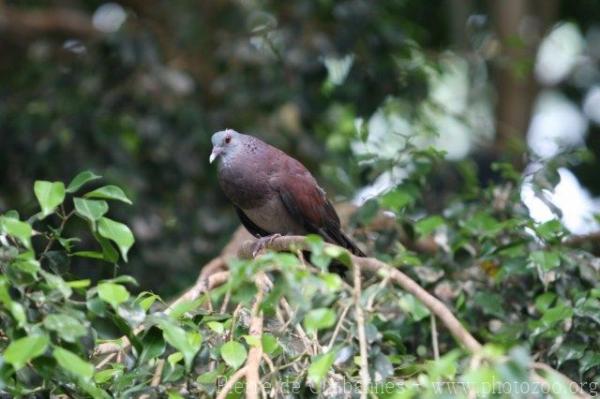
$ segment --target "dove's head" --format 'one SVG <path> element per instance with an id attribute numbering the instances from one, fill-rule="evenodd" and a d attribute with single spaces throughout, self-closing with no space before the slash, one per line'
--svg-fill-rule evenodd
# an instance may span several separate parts
<path id="1" fill-rule="evenodd" d="M 227 130 L 220 131 L 213 134 L 212 139 L 213 148 L 209 160 L 210 164 L 218 158 L 225 159 L 233 155 L 242 148 L 244 141 L 249 137 L 230 129 L 225 129 Z"/>

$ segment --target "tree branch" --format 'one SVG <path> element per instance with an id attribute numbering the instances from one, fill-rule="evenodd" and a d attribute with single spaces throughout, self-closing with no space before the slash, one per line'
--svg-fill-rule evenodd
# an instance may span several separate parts
<path id="1" fill-rule="evenodd" d="M 54 7 L 37 10 L 28 10 L 17 7 L 9 6 L 4 6 L 0 8 L 0 31 L 4 31 L 21 36 L 31 36 L 53 32 L 79 36 L 80 37 L 95 37 L 100 36 L 101 32 L 96 29 L 92 23 L 90 16 L 78 10 L 61 7 Z"/>
<path id="2" fill-rule="evenodd" d="M 245 366 L 241 368 L 236 372 L 229 378 L 224 386 L 217 396 L 216 399 L 225 399 L 235 384 L 246 375 L 246 370 L 247 372 L 246 366 Z"/>
<path id="3" fill-rule="evenodd" d="M 461 344 L 472 354 L 478 354 L 483 347 L 462 325 L 450 310 L 439 300 L 429 293 L 407 275 L 374 258 L 357 257 L 348 253 L 354 265 L 362 270 L 376 273 L 384 277 L 388 276 L 394 282 L 413 295 L 423 303 L 432 313 L 440 319 L 457 341 Z M 310 250 L 303 236 L 282 236 L 266 244 L 266 248 L 276 251 Z M 563 374 L 542 363 L 534 363 L 531 368 L 557 374 L 572 390 L 576 397 L 585 398 L 590 397 L 579 385 Z M 253 241 L 246 241 L 238 251 L 239 258 L 251 258 L 253 250 Z M 532 373 L 532 379 L 542 379 L 537 373 Z M 345 249 L 335 245 L 326 243 L 325 245 L 334 248 Z"/>
<path id="4" fill-rule="evenodd" d="M 257 284 L 258 290 L 255 302 L 251 311 L 251 319 L 249 329 L 249 335 L 255 338 L 248 355 L 246 366 L 246 383 L 247 381 L 246 396 L 247 399 L 258 399 L 261 385 L 259 371 L 260 364 L 263 354 L 262 342 L 261 342 L 263 327 L 263 314 L 260 308 L 262 303 L 265 289 L 265 275 L 262 273 L 257 276 Z"/>
<path id="5" fill-rule="evenodd" d="M 355 262 L 352 267 L 353 271 L 353 282 L 354 286 L 353 293 L 353 299 L 355 307 L 355 317 L 357 325 L 360 355 L 360 377 L 361 381 L 360 394 L 361 399 L 367 399 L 370 382 L 368 363 L 367 342 L 365 331 L 365 324 L 362 306 L 361 303 L 361 268 Z"/>
<path id="6" fill-rule="evenodd" d="M 482 346 L 462 325 L 446 305 L 429 293 L 407 275 L 374 258 L 359 257 L 350 254 L 353 264 L 360 266 L 361 270 L 379 274 L 383 276 L 388 275 L 391 280 L 413 295 L 423 303 L 433 314 L 437 316 L 448 329 L 455 339 L 461 344 L 470 352 L 474 353 L 480 350 Z M 301 236 L 285 236 L 277 238 L 266 245 L 268 248 L 276 251 L 285 251 L 299 248 L 307 250 L 310 249 L 305 242 L 305 238 Z M 241 258 L 251 258 L 253 242 L 249 241 L 242 245 L 238 254 Z M 327 246 L 341 248 L 331 244 L 324 244 Z"/>

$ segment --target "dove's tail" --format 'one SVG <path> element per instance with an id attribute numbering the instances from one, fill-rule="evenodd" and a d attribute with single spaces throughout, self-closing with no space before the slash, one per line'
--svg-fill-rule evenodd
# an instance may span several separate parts
<path id="1" fill-rule="evenodd" d="M 338 245 L 342 246 L 350 251 L 353 255 L 361 257 L 366 257 L 366 255 L 350 238 L 341 231 L 337 237 L 340 242 L 337 242 Z"/>

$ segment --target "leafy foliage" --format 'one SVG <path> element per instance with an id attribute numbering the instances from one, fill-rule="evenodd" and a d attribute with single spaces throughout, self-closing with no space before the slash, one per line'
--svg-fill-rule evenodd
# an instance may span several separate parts
<path id="1" fill-rule="evenodd" d="M 130 293 L 137 281 L 125 275 L 96 282 L 73 279 L 68 270 L 71 257 L 85 256 L 97 263 L 96 267 L 119 266 L 134 241 L 126 225 L 108 218 L 110 201 L 128 200 L 116 186 L 107 191 L 118 195 L 99 197 L 85 192 L 84 172 L 65 187 L 55 182 L 36 183 L 41 212 L 24 221 L 12 210 L 1 216 L 0 329 L 3 333 L 0 375 L 0 389 L 14 396 L 38 393 L 103 398 L 162 392 L 186 396 L 213 395 L 223 387 L 224 381 L 247 362 L 249 349 L 259 344 L 275 369 L 263 363 L 262 380 L 278 394 L 314 391 L 325 395 L 359 389 L 359 355 L 351 287 L 341 277 L 326 270 L 332 259 L 352 265 L 345 252 L 325 247 L 319 236 L 307 237 L 315 267 L 293 254 L 269 253 L 254 260 L 232 261 L 229 282 L 192 301 L 183 302 L 166 311 L 161 299 L 151 292 Z M 429 153 L 429 167 L 417 169 L 408 180 L 414 182 L 413 200 L 387 192 L 376 199 L 376 206 L 394 210 L 397 220 L 388 230 L 372 230 L 379 236 L 407 234 L 406 238 L 378 249 L 445 302 L 470 330 L 489 345 L 473 358 L 459 349 L 441 325 L 437 327 L 437 346 L 442 356 L 436 360 L 430 343 L 432 331 L 431 314 L 415 297 L 374 276 L 366 276 L 359 303 L 366 311 L 366 332 L 371 391 L 380 397 L 434 397 L 442 392 L 458 398 L 471 391 L 486 396 L 486 389 L 499 388 L 503 382 L 522 383 L 541 390 L 545 385 L 530 379 L 534 359 L 551 364 L 593 391 L 600 375 L 598 260 L 588 252 L 568 245 L 567 233 L 557 220 L 541 224 L 532 222 L 518 199 L 518 179 L 485 188 L 469 187 L 479 201 L 451 201 L 440 214 L 419 217 L 425 181 L 417 175 L 435 171 L 438 155 Z M 261 304 L 266 325 L 260 340 L 249 334 L 249 310 L 257 291 L 253 278 L 261 271 L 274 283 Z M 97 243 L 95 248 L 82 247 L 78 238 L 64 235 L 76 218 L 84 222 Z M 94 354 L 100 343 L 114 341 L 118 349 L 123 335 L 132 344 L 116 354 Z M 552 371 L 544 377 L 554 392 L 567 393 L 573 388 Z M 414 243 L 433 239 L 435 251 L 421 251 Z M 158 373 L 158 383 L 148 386 Z"/>
<path id="2" fill-rule="evenodd" d="M 2 6 L 13 13 L 2 21 L 0 83 L 2 135 L 0 205 L 0 395 L 15 397 L 211 397 L 221 390 L 227 379 L 245 366 L 254 347 L 265 352 L 259 373 L 264 388 L 278 395 L 344 397 L 359 390 L 361 360 L 351 279 L 330 272 L 331 261 L 352 268 L 348 253 L 328 246 L 318 237 L 306 237 L 311 253 L 268 253 L 255 260 L 230 260 L 228 282 L 169 308 L 155 290 L 167 296 L 189 285 L 201 265 L 222 248 L 237 221 L 215 185 L 214 171 L 206 166 L 211 132 L 227 126 L 257 134 L 301 159 L 333 193 L 348 197 L 359 187 L 374 184 L 366 202 L 349 218 L 354 237 L 368 244 L 368 253 L 404 271 L 443 301 L 484 346 L 482 353 L 466 354 L 418 298 L 397 288 L 386 276 L 364 274 L 359 304 L 364 310 L 371 395 L 384 398 L 541 396 L 568 397 L 573 388 L 556 372 L 543 369 L 535 379 L 536 361 L 549 364 L 595 395 L 600 383 L 600 265 L 597 248 L 584 237 L 572 237 L 559 220 L 560 210 L 547 198 L 559 179 L 558 168 L 585 158 L 579 152 L 536 161 L 541 167 L 525 177 L 508 163 L 486 164 L 477 158 L 449 162 L 438 149 L 441 126 L 470 132 L 474 153 L 493 123 L 491 75 L 506 65 L 527 74 L 534 60 L 524 59 L 511 66 L 490 25 L 499 24 L 478 2 L 449 9 L 421 1 L 371 2 L 363 1 L 219 2 L 157 2 L 150 7 L 139 1 L 108 3 L 128 17 L 121 30 L 88 38 L 61 26 L 42 32 L 20 27 L 19 16 L 79 16 L 82 23 L 102 20 L 101 6 L 92 1 L 49 2 L 30 0 Z M 578 103 L 587 104 L 588 87 L 595 84 L 597 51 L 581 54 L 578 73 L 559 87 Z M 590 38 L 594 38 L 596 4 L 563 4 L 561 18 L 575 17 Z M 256 276 L 264 273 L 271 282 L 260 307 L 265 323 L 260 337 L 250 334 L 251 308 L 257 296 Z M 525 186 L 558 215 L 546 223 L 534 223 L 520 199 Z M 519 30 L 533 40 L 539 35 L 537 15 L 527 16 Z M 468 37 L 447 31 L 448 13 L 454 25 L 468 14 Z M 448 77 L 468 80 L 463 92 L 435 84 Z M 596 164 L 586 172 L 589 187 L 598 186 Z M 597 125 L 590 124 L 589 144 L 597 146 Z M 239 397 L 246 386 L 242 380 L 228 397 Z M 69 182 L 63 180 L 88 167 L 100 172 L 83 171 Z M 525 46 L 517 36 L 508 48 Z"/>

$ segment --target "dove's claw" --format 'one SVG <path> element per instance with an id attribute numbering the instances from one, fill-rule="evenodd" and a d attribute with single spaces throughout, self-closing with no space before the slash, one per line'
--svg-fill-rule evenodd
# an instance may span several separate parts
<path id="1" fill-rule="evenodd" d="M 256 240 L 253 246 L 253 249 L 252 256 L 255 257 L 269 245 L 273 242 L 273 240 L 279 237 L 281 237 L 281 234 L 276 233 L 265 237 L 261 237 Z"/>

